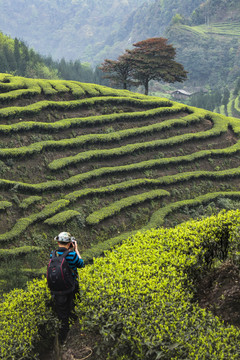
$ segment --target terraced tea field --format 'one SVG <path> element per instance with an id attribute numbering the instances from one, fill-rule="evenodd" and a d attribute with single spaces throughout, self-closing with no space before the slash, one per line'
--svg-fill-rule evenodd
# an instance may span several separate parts
<path id="1" fill-rule="evenodd" d="M 227 116 L 239 118 L 240 120 L 240 95 L 237 95 L 237 96 L 233 94 L 233 91 L 231 91 L 230 98 L 228 103 L 227 106 L 222 105 L 214 110 L 215 111 L 219 113 Z"/>
<path id="2" fill-rule="evenodd" d="M 238 119 L 191 107 L 165 99 L 146 96 L 126 91 L 70 81 L 36 80 L 0 74 L 0 185 L 1 191 L 0 206 L 1 212 L 0 225 L 1 259 L 6 261 L 14 255 L 21 260 L 21 268 L 34 274 L 46 264 L 50 250 L 54 245 L 53 238 L 59 231 L 68 230 L 79 240 L 79 246 L 85 260 L 90 260 L 126 237 L 141 229 L 176 224 L 200 213 L 200 209 L 224 198 L 240 199 L 239 176 L 240 143 L 239 139 L 240 123 Z"/>
<path id="3" fill-rule="evenodd" d="M 223 23 L 225 22 L 217 23 L 210 23 L 209 25 L 205 24 L 200 25 L 196 26 L 181 25 L 181 29 L 187 31 L 189 31 L 197 36 L 200 34 L 202 36 L 208 36 L 212 34 L 222 36 L 239 37 L 240 35 L 240 25 L 239 21 L 234 21 L 236 22 L 227 23 L 229 22 Z"/>

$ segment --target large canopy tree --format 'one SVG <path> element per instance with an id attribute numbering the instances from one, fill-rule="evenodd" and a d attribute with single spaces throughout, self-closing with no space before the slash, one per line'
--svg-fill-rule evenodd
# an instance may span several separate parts
<path id="1" fill-rule="evenodd" d="M 131 64 L 128 60 L 127 62 L 128 55 L 124 54 L 120 56 L 119 56 L 117 60 L 113 60 L 105 59 L 101 66 L 98 68 L 107 74 L 103 77 L 109 79 L 114 85 L 118 85 L 122 86 L 124 89 L 127 89 L 128 85 L 131 81 L 130 82 L 132 68 Z"/>
<path id="2" fill-rule="evenodd" d="M 164 81 L 169 83 L 178 82 L 183 82 L 187 77 L 187 73 L 184 69 L 182 65 L 174 60 L 176 53 L 175 48 L 171 45 L 167 45 L 167 39 L 163 38 L 149 38 L 151 39 L 144 40 L 132 45 L 135 47 L 133 50 L 126 50 L 127 57 L 126 58 L 130 65 L 133 77 L 137 82 L 145 87 L 145 94 L 148 94 L 149 81 L 151 80 Z"/>

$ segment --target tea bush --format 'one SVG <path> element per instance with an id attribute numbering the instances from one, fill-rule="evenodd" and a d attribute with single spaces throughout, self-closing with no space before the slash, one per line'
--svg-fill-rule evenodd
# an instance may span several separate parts
<path id="1" fill-rule="evenodd" d="M 35 153 L 40 153 L 44 149 L 58 149 L 71 147 L 80 147 L 86 144 L 91 143 L 104 143 L 123 140 L 130 137 L 134 137 L 142 134 L 146 135 L 150 133 L 160 131 L 164 129 L 169 128 L 172 126 L 186 126 L 192 121 L 196 122 L 196 116 L 186 119 L 172 119 L 163 123 L 137 128 L 130 129 L 126 130 L 117 131 L 113 133 L 107 134 L 92 134 L 79 136 L 75 138 L 58 140 L 59 141 L 50 140 L 33 143 L 28 146 L 26 146 L 15 148 L 11 148 L 1 149 L 0 156 L 5 157 L 20 157 Z M 52 162 L 48 167 L 55 169 L 54 162 Z M 23 129 L 25 125 L 22 122 L 21 129 Z"/>
<path id="2" fill-rule="evenodd" d="M 8 294 L 4 295 L 0 309 L 0 320 L 1 324 L 0 331 L 1 341 L 0 350 L 1 348 L 0 358 L 6 360 L 35 359 L 37 355 L 35 347 L 40 340 L 44 337 L 46 342 L 47 339 L 55 334 L 57 326 L 57 321 L 54 317 L 50 305 L 50 293 L 47 287 L 45 280 L 34 280 L 33 282 L 29 283 L 26 290 L 18 289 L 12 291 Z"/>
<path id="3" fill-rule="evenodd" d="M 130 120 L 145 119 L 152 116 L 163 116 L 167 114 L 176 114 L 182 111 L 185 111 L 189 113 L 189 109 L 179 104 L 167 105 L 163 101 L 158 101 L 158 103 L 151 101 L 145 101 L 141 100 L 140 102 L 133 98 L 128 99 L 126 98 L 117 98 L 111 97 L 107 98 L 98 97 L 100 98 L 93 98 L 81 100 L 75 100 L 74 106 L 92 106 L 96 103 L 100 104 L 105 102 L 108 103 L 126 103 L 137 104 L 141 106 L 150 105 L 161 106 L 150 110 L 134 112 L 117 113 L 109 115 L 102 115 L 79 118 L 72 118 L 60 120 L 52 123 L 28 121 L 23 121 L 9 125 L 0 125 L 0 132 L 7 133 L 19 131 L 29 131 L 33 129 L 55 130 L 66 129 L 70 127 L 89 126 L 96 124 L 110 123 L 122 120 Z M 40 102 L 30 108 L 26 107 L 27 114 L 31 115 L 31 110 L 36 113 L 42 110 L 55 105 L 56 107 L 60 102 L 51 102 L 45 101 L 44 104 Z M 0 116 L 7 117 L 17 115 L 21 115 L 24 110 L 19 107 L 8 107 L 4 112 L 0 110 Z M 58 107 L 65 109 L 74 105 L 68 102 L 61 102 L 62 105 Z M 164 107 L 164 105 L 172 107 Z"/>
<path id="4" fill-rule="evenodd" d="M 84 161 L 95 159 L 109 158 L 110 157 L 121 156 L 139 151 L 152 150 L 159 147 L 177 145 L 188 141 L 201 139 L 205 139 L 211 136 L 218 136 L 222 133 L 227 131 L 228 127 L 228 124 L 217 118 L 214 125 L 215 125 L 211 130 L 195 133 L 190 133 L 177 136 L 170 138 L 157 140 L 140 143 L 129 144 L 124 146 L 118 147 L 111 149 L 107 149 L 99 150 L 99 149 L 81 152 L 76 155 L 63 158 L 52 161 L 49 165 L 50 170 L 55 170 L 74 164 Z M 216 153 L 227 153 L 228 148 L 223 149 L 209 150 L 211 152 Z M 182 161 L 179 159 L 189 158 L 193 158 L 196 153 L 184 157 L 184 156 L 176 157 L 177 161 Z M 115 131 L 114 135 L 108 134 L 109 136 L 105 135 L 104 138 L 108 137 L 113 139 L 117 134 Z M 237 146 L 233 145 L 235 150 L 236 146 L 239 150 L 239 143 Z M 208 150 L 203 150 L 204 153 L 207 154 Z M 173 158 L 168 161 L 171 162 Z M 199 152 L 200 155 L 203 152 Z"/>
<path id="5" fill-rule="evenodd" d="M 31 196 L 23 200 L 19 206 L 20 208 L 25 209 L 32 205 L 33 204 L 42 200 L 42 197 L 40 196 Z"/>
<path id="6" fill-rule="evenodd" d="M 85 92 L 81 86 L 79 82 L 72 81 L 68 81 L 67 84 L 67 85 L 69 88 L 71 92 L 74 96 L 78 98 L 82 96 L 85 96 Z"/>
<path id="7" fill-rule="evenodd" d="M 164 222 L 164 218 L 170 213 L 178 210 L 187 206 L 190 207 L 195 207 L 205 203 L 209 203 L 214 200 L 220 198 L 224 198 L 224 197 L 228 198 L 239 199 L 240 197 L 240 192 L 235 191 L 237 192 L 231 191 L 233 192 L 217 192 L 201 195 L 193 199 L 189 199 L 176 202 L 168 205 L 155 212 L 152 216 L 147 226 L 148 228 L 162 226 Z"/>
<path id="8" fill-rule="evenodd" d="M 49 81 L 49 82 L 54 89 L 59 93 L 66 93 L 70 92 L 70 88 L 67 85 L 67 81 L 65 84 L 63 81 L 59 80 L 53 80 Z"/>
<path id="9" fill-rule="evenodd" d="M 85 268 L 80 273 L 81 293 L 81 300 L 78 304 L 78 310 L 80 322 L 84 328 L 98 330 L 103 337 L 100 345 L 101 351 L 109 350 L 108 359 L 142 359 L 146 360 L 159 359 L 186 359 L 190 360 L 203 359 L 238 359 L 240 350 L 240 331 L 232 326 L 226 326 L 216 317 L 193 302 L 194 279 L 212 262 L 213 258 L 223 259 L 222 252 L 226 258 L 233 240 L 233 235 L 240 223 L 240 210 L 233 212 L 224 212 L 201 221 L 191 221 L 180 225 L 175 228 L 153 230 L 142 233 L 138 232 L 135 236 L 124 241 L 122 245 L 111 252 L 107 252 L 104 258 L 95 259 L 94 265 Z"/>
<path id="10" fill-rule="evenodd" d="M 0 211 L 3 210 L 4 210 L 12 206 L 12 203 L 8 201 L 0 201 Z"/>
<path id="11" fill-rule="evenodd" d="M 34 252 L 38 252 L 42 249 L 40 247 L 34 246 L 28 246 L 24 245 L 26 246 L 21 246 L 16 248 L 4 249 L 0 249 L 0 259 L 6 258 L 10 258 L 9 259 L 13 257 L 15 258 L 20 256 L 21 257 Z"/>
<path id="12" fill-rule="evenodd" d="M 45 223 L 49 225 L 53 225 L 64 224 L 68 221 L 74 217 L 79 216 L 79 212 L 75 210 L 67 210 L 62 212 L 61 212 L 45 220 L 44 223 Z"/>
<path id="13" fill-rule="evenodd" d="M 92 213 L 86 218 L 86 222 L 89 224 L 94 225 L 92 224 L 97 224 L 104 219 L 113 215 L 120 212 L 123 209 L 131 206 L 134 205 L 145 202 L 146 200 L 150 200 L 161 197 L 165 196 L 169 196 L 171 194 L 165 190 L 157 189 L 159 190 L 154 190 L 136 195 L 133 195 L 114 202 L 108 206 L 104 207 L 103 207 L 99 210 Z"/>
<path id="14" fill-rule="evenodd" d="M 45 206 L 43 210 L 38 213 L 34 213 L 28 217 L 22 218 L 19 219 L 15 224 L 10 231 L 3 233 L 5 234 L 0 234 L 0 243 L 5 242 L 9 242 L 18 236 L 25 231 L 28 227 L 29 226 L 37 221 L 46 219 L 47 218 L 52 216 L 58 212 L 63 208 L 69 204 L 69 200 L 62 199 L 53 202 Z"/>
<path id="15" fill-rule="evenodd" d="M 108 358 L 117 360 L 130 359 L 154 360 L 159 359 L 212 360 L 239 359 L 240 347 L 240 331 L 232 326 L 226 326 L 209 312 L 200 308 L 194 301 L 194 280 L 217 259 L 222 260 L 239 249 L 238 238 L 240 223 L 240 210 L 223 212 L 200 221 L 189 221 L 174 228 L 164 229 L 152 229 L 145 232 L 137 232 L 135 236 L 129 238 L 111 252 L 106 252 L 104 258 L 95 259 L 93 264 L 86 267 L 79 272 L 81 288 L 81 297 L 76 304 L 82 329 L 96 330 L 101 334 L 100 351 L 109 351 Z M 37 351 L 38 343 L 55 332 L 57 323 L 49 306 L 50 296 L 45 280 L 35 280 L 28 284 L 27 290 L 15 290 L 4 296 L 0 309 L 1 358 L 5 360 L 16 359 L 37 359 Z"/>
<path id="16" fill-rule="evenodd" d="M 22 107 L 18 106 L 14 106 L 0 109 L 0 116 L 4 118 L 13 117 L 23 115 L 33 115 L 38 113 L 42 110 L 49 109 L 70 110 L 85 106 L 89 106 L 97 104 L 102 104 L 106 103 L 111 104 L 129 104 L 127 103 L 138 105 L 151 105 L 151 107 L 164 106 L 173 106 L 174 104 L 168 100 L 162 99 L 154 100 L 154 98 L 151 100 L 145 100 L 139 99 L 132 97 L 116 97 L 112 96 L 108 97 L 101 97 L 97 91 L 98 96 L 90 98 L 84 99 L 73 100 L 65 101 L 57 101 L 45 100 L 41 101 Z M 55 94 L 58 92 L 47 82 L 38 80 L 38 84 L 44 87 L 44 92 L 50 94 Z M 176 103 L 175 106 L 182 109 L 187 108 Z M 170 110 L 165 112 L 171 113 Z"/>

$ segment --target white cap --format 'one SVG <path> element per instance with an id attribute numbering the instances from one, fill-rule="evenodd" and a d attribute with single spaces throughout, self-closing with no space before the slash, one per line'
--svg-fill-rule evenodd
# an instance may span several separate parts
<path id="1" fill-rule="evenodd" d="M 71 242 L 73 238 L 69 232 L 60 232 L 62 233 L 58 233 L 60 234 L 53 239 L 60 242 L 67 242 L 65 243 Z"/>

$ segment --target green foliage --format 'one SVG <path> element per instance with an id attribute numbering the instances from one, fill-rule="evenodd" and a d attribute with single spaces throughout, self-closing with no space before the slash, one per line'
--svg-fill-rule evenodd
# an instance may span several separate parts
<path id="1" fill-rule="evenodd" d="M 50 54 L 56 59 L 62 59 L 59 61 L 53 61 L 47 57 L 46 62 L 50 66 L 57 66 L 59 72 L 67 79 L 75 79 L 81 81 L 85 81 L 79 74 L 83 76 L 91 75 L 88 64 L 83 61 L 93 61 L 94 57 L 96 63 L 100 63 L 100 60 L 95 58 L 96 53 L 102 53 L 104 46 L 99 44 L 104 44 L 108 37 L 113 31 L 122 30 L 122 21 L 135 9 L 145 1 L 141 0 L 130 0 L 126 3 L 122 4 L 122 2 L 117 3 L 107 0 L 103 4 L 98 0 L 89 2 L 85 0 L 81 1 L 68 1 L 70 2 L 56 0 L 40 3 L 35 0 L 31 3 L 31 7 L 27 8 L 25 2 L 14 4 L 14 0 L 8 0 L 1 8 L 0 18 L 1 26 L 1 30 L 9 34 L 14 34 L 24 39 L 42 54 Z M 72 35 L 77 33 L 81 36 L 81 41 L 76 45 L 76 38 Z M 34 26 L 23 21 L 29 18 L 35 20 Z M 96 16 L 101 20 L 101 25 L 96 20 Z M 72 61 L 63 60 L 63 56 Z M 83 62 L 73 60 L 80 58 Z M 8 17 L 11 10 L 12 16 Z M 46 17 L 41 15 L 46 13 Z M 110 40 L 106 42 L 110 45 Z M 105 58 L 103 54 L 101 58 Z"/>
<path id="2" fill-rule="evenodd" d="M 20 218 L 12 228 L 11 230 L 0 235 L 0 243 L 3 242 L 8 242 L 21 235 L 28 227 L 29 226 L 37 221 L 45 219 L 58 212 L 63 208 L 69 204 L 69 200 L 65 200 L 63 198 L 62 200 L 58 200 L 49 204 L 45 206 L 43 210 L 38 213 L 33 214 L 28 217 L 22 218 Z"/>
<path id="3" fill-rule="evenodd" d="M 24 42 L 19 40 L 16 37 L 14 40 L 4 35 L 0 31 L 0 71 L 3 72 L 16 73 L 14 74 L 36 78 L 57 78 L 57 70 L 49 68 L 44 64 L 44 59 L 33 50 L 28 48 Z"/>
<path id="4" fill-rule="evenodd" d="M 32 246 L 23 246 L 16 248 L 4 249 L 0 249 L 0 258 L 8 258 L 10 259 L 11 257 L 15 258 L 19 256 L 24 256 L 30 253 L 37 252 L 40 250 L 40 247 Z"/>
<path id="5" fill-rule="evenodd" d="M 144 101 L 131 98 L 131 99 L 124 97 L 123 98 L 119 97 L 117 99 L 113 97 L 105 98 L 99 97 L 95 98 L 70 102 L 50 102 L 46 101 L 38 103 L 32 109 L 27 109 L 29 113 L 33 115 L 47 108 L 55 107 L 61 109 L 74 107 L 79 108 L 86 105 L 89 106 L 100 104 L 103 102 L 126 104 L 130 102 L 144 106 L 152 105 L 154 108 L 157 103 L 160 107 L 144 111 L 114 114 L 108 115 L 92 116 L 88 118 L 73 118 L 61 120 L 51 123 L 24 121 L 19 122 L 12 125 L 0 125 L 0 132 L 7 133 L 19 131 L 29 131 L 33 129 L 38 128 L 45 130 L 63 130 L 72 127 L 91 126 L 101 124 L 114 122 L 122 120 L 141 119 L 147 118 L 151 116 L 163 116 L 167 114 L 176 114 L 183 110 L 188 111 L 186 107 L 178 104 L 173 104 L 161 98 L 159 101 Z M 0 114 L 7 117 L 11 114 L 21 115 L 24 111 L 20 109 L 7 108 L 8 110 Z M 47 146 L 56 143 L 54 142 L 46 142 Z M 38 145 L 31 145 L 30 148 L 36 146 Z M 88 138 L 89 137 L 83 137 L 83 139 Z M 42 145 L 46 145 L 44 141 Z M 197 119 L 196 115 L 194 119 Z"/>
<path id="6" fill-rule="evenodd" d="M 42 101 L 22 107 L 16 107 L 18 106 L 4 108 L 0 109 L 0 116 L 4 118 L 20 116 L 25 115 L 31 116 L 38 113 L 42 110 L 49 109 L 68 110 L 86 106 L 86 105 L 90 106 L 99 103 L 104 103 L 108 102 L 117 104 L 126 103 L 132 103 L 146 105 L 152 105 L 154 108 L 154 105 L 164 106 L 171 106 L 170 101 L 163 99 L 159 99 L 153 98 L 152 100 L 144 99 L 142 102 L 136 95 L 135 99 L 130 98 L 122 91 L 118 91 L 119 97 L 101 97 L 99 92 L 93 96 L 99 95 L 97 98 L 93 97 L 93 98 L 77 100 L 67 101 L 51 101 L 46 100 Z M 44 81 L 42 80 L 43 91 L 47 94 L 50 93 L 56 93 L 56 90 L 52 87 L 50 82 Z M 166 112 L 172 112 L 169 108 Z M 39 85 L 41 86 L 40 80 L 38 80 Z M 11 99 L 11 93 L 8 98 Z M 23 82 L 22 86 L 25 84 Z"/>
<path id="7" fill-rule="evenodd" d="M 150 359 L 160 357 L 166 359 L 185 359 L 208 358 L 215 359 L 238 358 L 240 333 L 238 329 L 225 325 L 211 314 L 193 302 L 193 280 L 216 258 L 223 259 L 222 254 L 226 257 L 231 247 L 231 239 L 234 240 L 234 234 L 239 225 L 239 209 L 238 211 L 220 214 L 201 221 L 193 221 L 182 224 L 173 229 L 159 229 L 136 234 L 134 238 L 130 238 L 112 252 L 108 252 L 104 258 L 95 259 L 94 264 L 80 272 L 82 295 L 81 300 L 78 304 L 80 322 L 84 328 L 97 328 L 102 336 L 101 345 L 101 350 L 106 352 L 105 347 L 109 350 L 108 358 L 121 359 L 127 354 L 131 354 L 131 359 Z"/>
<path id="8" fill-rule="evenodd" d="M 64 224 L 71 219 L 77 216 L 79 216 L 79 212 L 77 211 L 71 210 L 68 210 L 61 212 L 57 214 L 52 217 L 45 220 L 44 223 L 48 224 L 49 225 L 53 225 Z"/>
<path id="9" fill-rule="evenodd" d="M 0 211 L 3 210 L 4 210 L 12 206 L 12 203 L 8 201 L 0 201 Z"/>
<path id="10" fill-rule="evenodd" d="M 126 198 L 122 198 L 121 200 L 117 201 L 106 207 L 102 207 L 99 211 L 94 212 L 86 218 L 86 222 L 89 224 L 94 225 L 92 224 L 97 224 L 104 219 L 113 215 L 120 212 L 121 210 L 136 204 L 143 203 L 144 201 L 154 199 L 158 197 L 168 196 L 170 195 L 168 191 L 162 190 L 153 190 L 148 192 L 137 195 L 130 196 Z"/>
<path id="11" fill-rule="evenodd" d="M 69 79 L 87 82 L 102 82 L 101 76 L 97 75 L 90 66 L 87 67 L 78 60 L 73 63 L 72 61 L 66 61 L 63 59 L 60 61 L 55 61 L 50 57 L 44 57 L 35 52 L 34 50 L 29 48 L 24 42 L 16 38 L 14 40 L 0 32 L 0 72 L 13 73 L 21 76 L 25 76 L 30 78 L 53 79 L 61 78 L 71 80 Z M 45 88 L 46 93 L 50 95 L 56 93 L 54 90 L 48 89 Z M 64 90 L 69 91 L 69 89 Z"/>
<path id="12" fill-rule="evenodd" d="M 4 297 L 1 303 L 0 315 L 1 329 L 0 327 L 1 343 L 1 348 L 0 357 L 6 360 L 15 359 L 36 358 L 36 351 L 35 346 L 44 335 L 46 341 L 52 336 L 54 336 L 57 326 L 57 322 L 53 315 L 50 306 L 49 308 L 50 294 L 47 288 L 45 280 L 30 282 L 26 290 L 17 289 L 4 296 Z"/>
<path id="13" fill-rule="evenodd" d="M 239 251 L 238 237 L 240 224 L 240 211 L 225 211 L 200 221 L 190 221 L 168 229 L 160 228 L 137 233 L 134 237 L 130 237 L 112 251 L 105 253 L 105 257 L 96 259 L 92 265 L 86 267 L 79 272 L 81 287 L 81 298 L 76 304 L 82 329 L 97 330 L 101 334 L 100 351 L 108 352 L 108 358 L 118 360 L 131 356 L 131 359 L 155 359 L 160 356 L 164 359 L 185 359 L 210 358 L 214 360 L 225 359 L 238 359 L 240 335 L 239 329 L 224 324 L 217 318 L 194 302 L 194 282 L 216 259 L 223 260 L 228 256 L 234 257 L 235 252 Z M 36 358 L 36 348 L 39 342 L 55 333 L 57 325 L 49 306 L 50 296 L 45 280 L 35 280 L 28 284 L 27 290 L 15 290 L 4 296 L 1 305 L 0 313 L 1 357 L 7 360 L 25 358 L 32 359 Z"/>
<path id="14" fill-rule="evenodd" d="M 180 144 L 195 139 L 202 139 L 207 138 L 214 135 L 215 136 L 227 131 L 227 123 L 224 124 L 221 119 L 216 117 L 212 117 L 215 126 L 211 130 L 190 134 L 185 134 L 166 139 L 157 140 L 141 143 L 137 143 L 131 144 L 117 148 L 104 150 L 93 150 L 82 152 L 74 156 L 58 159 L 49 164 L 49 169 L 56 170 L 62 168 L 71 164 L 75 164 L 79 162 L 88 161 L 92 159 L 102 159 L 106 157 L 112 157 L 121 156 L 132 153 L 141 151 L 145 151 L 154 149 L 162 147 L 167 145 L 170 146 Z M 116 132 L 114 135 L 104 136 L 104 139 L 108 138 L 112 139 L 118 135 Z M 129 135 L 132 131 L 125 131 L 124 134 L 128 133 Z M 173 161 L 172 157 L 169 161 Z M 1 151 L 0 154 L 1 157 Z"/>
<path id="15" fill-rule="evenodd" d="M 240 34 L 239 29 L 239 3 L 237 1 L 231 2 L 222 1 L 217 3 L 213 0 L 211 0 L 198 7 L 191 18 L 186 20 L 184 24 L 173 24 L 166 30 L 166 36 L 170 41 L 174 43 L 178 50 L 177 58 L 188 72 L 189 85 L 197 84 L 205 88 L 209 87 L 217 89 L 223 89 L 228 84 L 232 88 L 237 77 L 239 77 L 239 72 L 237 51 L 239 44 L 239 38 Z"/>
<path id="16" fill-rule="evenodd" d="M 240 192 L 226 192 L 222 191 L 224 192 L 218 192 L 210 193 L 203 195 L 201 195 L 193 199 L 189 199 L 176 202 L 168 205 L 155 212 L 152 216 L 146 228 L 148 228 L 162 226 L 164 222 L 165 217 L 169 214 L 173 212 L 176 212 L 183 208 L 188 207 L 195 207 L 204 204 L 209 203 L 214 200 L 220 198 L 225 198 L 223 197 L 237 199 L 237 201 L 240 197 Z"/>
<path id="17" fill-rule="evenodd" d="M 0 111 L 2 122 L 0 129 L 2 135 L 0 147 L 0 168 L 2 175 L 0 181 L 2 210 L 0 241 L 3 247 L 12 247 L 1 251 L 0 255 L 4 260 L 9 255 L 21 260 L 24 269 L 22 277 L 41 273 L 44 259 L 37 258 L 36 267 L 31 266 L 30 257 L 38 249 L 49 251 L 49 241 L 62 225 L 67 224 L 77 236 L 81 236 L 85 259 L 90 263 L 93 256 L 98 256 L 128 236 L 134 234 L 137 228 L 147 229 L 163 223 L 165 215 L 185 209 L 190 217 L 198 206 L 207 205 L 220 197 L 239 196 L 237 182 L 240 172 L 237 162 L 239 151 L 238 135 L 240 132 L 239 119 L 230 118 L 161 98 L 149 97 L 127 91 L 111 89 L 98 85 L 59 80 L 37 80 L 18 77 L 7 74 L 0 74 L 0 90 L 4 97 Z M 112 216 L 113 223 L 107 229 L 102 221 Z M 146 201 L 151 202 L 147 212 L 141 211 L 142 205 Z M 5 199 L 12 203 L 11 211 L 6 208 Z M 58 95 L 62 100 L 66 94 L 67 101 L 58 101 Z M 164 201 L 160 198 L 163 194 L 168 195 Z M 169 191 L 162 194 L 160 189 L 166 189 Z M 216 183 L 216 193 L 212 194 L 214 187 Z M 21 209 L 26 209 L 23 217 Z M 77 165 L 84 161 L 83 167 Z M 195 186 L 200 180 L 202 185 Z M 210 171 L 205 171 L 205 164 Z M 165 223 L 169 225 L 169 218 Z"/>
<path id="18" fill-rule="evenodd" d="M 31 196 L 23 200 L 21 204 L 19 206 L 20 208 L 25 209 L 32 205 L 33 204 L 37 202 L 41 201 L 42 197 L 40 196 Z"/>

